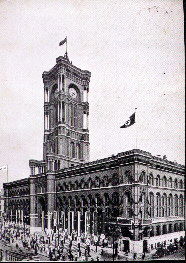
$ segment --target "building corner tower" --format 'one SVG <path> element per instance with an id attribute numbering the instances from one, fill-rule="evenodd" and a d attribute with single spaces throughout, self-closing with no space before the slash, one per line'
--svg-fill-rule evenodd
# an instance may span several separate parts
<path id="1" fill-rule="evenodd" d="M 44 85 L 44 131 L 43 154 L 43 159 L 47 165 L 47 170 L 57 170 L 84 163 L 89 161 L 89 131 L 88 126 L 89 106 L 88 99 L 89 85 L 91 74 L 89 71 L 80 69 L 74 66 L 69 60 L 67 55 L 61 56 L 56 59 L 56 65 L 49 71 L 44 71 L 42 76 Z"/>

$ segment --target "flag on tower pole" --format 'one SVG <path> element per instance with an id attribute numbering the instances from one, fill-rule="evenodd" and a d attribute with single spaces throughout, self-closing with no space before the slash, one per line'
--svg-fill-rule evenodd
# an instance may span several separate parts
<path id="1" fill-rule="evenodd" d="M 123 125 L 119 128 L 127 128 L 134 124 L 135 122 L 135 111 L 124 124 L 125 125 Z"/>
<path id="2" fill-rule="evenodd" d="M 0 169 L 0 170 L 5 171 L 3 170 L 8 170 L 8 166 L 6 164 L 5 166 L 1 166 Z"/>
<path id="3" fill-rule="evenodd" d="M 59 46 L 60 46 L 67 42 L 67 36 L 66 38 L 62 40 L 59 44 Z"/>
<path id="4" fill-rule="evenodd" d="M 61 46 L 66 43 L 66 57 L 67 55 L 67 37 L 66 35 L 65 39 L 62 40 L 59 44 L 59 46 Z"/>

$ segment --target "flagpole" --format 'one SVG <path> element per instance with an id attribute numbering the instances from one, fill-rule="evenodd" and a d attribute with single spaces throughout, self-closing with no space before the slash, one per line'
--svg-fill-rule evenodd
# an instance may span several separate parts
<path id="1" fill-rule="evenodd" d="M 67 53 L 67 35 L 66 37 L 66 55 Z"/>
<path id="2" fill-rule="evenodd" d="M 135 145 L 136 150 L 137 148 L 138 141 L 137 138 L 138 133 L 137 135 L 138 132 L 136 127 L 136 132 Z M 136 121 L 136 112 L 137 108 L 135 108 L 135 123 Z"/>
<path id="3" fill-rule="evenodd" d="M 8 175 L 8 164 L 7 167 L 7 182 L 9 182 Z"/>

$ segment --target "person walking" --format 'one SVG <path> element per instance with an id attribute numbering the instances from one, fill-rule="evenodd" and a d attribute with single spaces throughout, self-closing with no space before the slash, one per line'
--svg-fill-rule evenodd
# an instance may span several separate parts
<path id="1" fill-rule="evenodd" d="M 88 238 L 87 237 L 86 242 L 87 254 L 89 258 L 90 256 L 90 239 Z"/>
<path id="2" fill-rule="evenodd" d="M 96 253 L 97 251 L 98 241 L 98 237 L 96 236 L 94 236 L 94 243 L 96 247 Z"/>

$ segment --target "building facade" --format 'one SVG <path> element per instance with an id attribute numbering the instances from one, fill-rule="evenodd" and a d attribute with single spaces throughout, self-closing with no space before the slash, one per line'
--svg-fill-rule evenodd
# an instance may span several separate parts
<path id="1" fill-rule="evenodd" d="M 44 91 L 44 132 L 43 161 L 30 160 L 29 164 L 31 172 L 29 178 L 10 183 L 4 184 L 6 220 L 21 223 L 27 218 L 26 223 L 30 225 L 31 232 L 58 229 L 67 229 L 70 234 L 74 231 L 78 234 L 97 235 L 105 234 L 107 236 L 113 235 L 121 240 L 121 249 L 125 251 L 138 252 L 148 251 L 158 245 L 159 241 L 170 242 L 173 236 L 177 238 L 183 237 L 185 228 L 184 219 L 185 214 L 184 205 L 184 198 L 185 170 L 184 166 L 169 161 L 165 158 L 160 158 L 147 152 L 136 149 L 128 151 L 103 159 L 89 162 L 89 137 L 88 122 L 89 108 L 88 99 L 90 72 L 76 67 L 69 61 L 67 54 L 65 56 L 57 58 L 55 66 L 49 71 L 43 73 Z"/>

